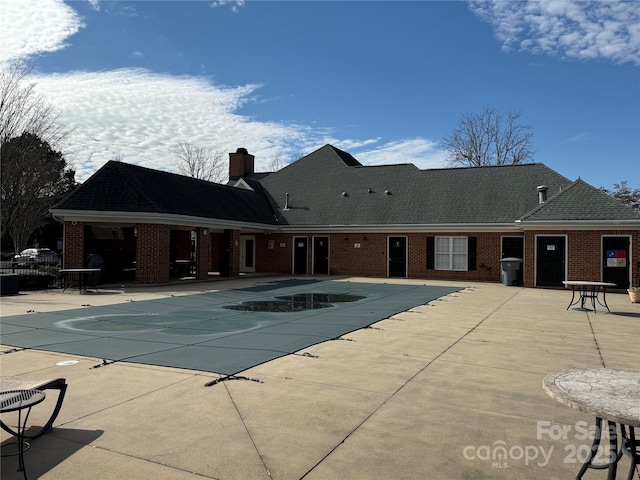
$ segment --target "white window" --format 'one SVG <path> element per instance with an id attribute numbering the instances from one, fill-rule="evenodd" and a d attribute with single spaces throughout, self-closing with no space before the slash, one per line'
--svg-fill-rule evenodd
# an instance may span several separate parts
<path id="1" fill-rule="evenodd" d="M 468 242 L 467 237 L 435 237 L 435 270 L 453 270 L 466 271 L 468 263 Z"/>

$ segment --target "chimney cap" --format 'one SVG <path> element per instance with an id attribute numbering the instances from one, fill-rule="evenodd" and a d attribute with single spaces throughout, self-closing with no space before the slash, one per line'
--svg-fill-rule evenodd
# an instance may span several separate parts
<path id="1" fill-rule="evenodd" d="M 243 147 L 239 147 L 238 149 L 237 147 L 236 153 L 239 153 L 248 154 L 248 150 L 247 149 Z"/>
<path id="2" fill-rule="evenodd" d="M 547 191 L 548 189 L 549 188 L 545 185 L 540 185 L 537 187 L 537 191 L 540 192 Z"/>

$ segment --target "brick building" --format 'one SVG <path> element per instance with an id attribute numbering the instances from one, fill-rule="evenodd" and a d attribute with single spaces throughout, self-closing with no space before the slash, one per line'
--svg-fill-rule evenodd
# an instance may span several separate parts
<path id="1" fill-rule="evenodd" d="M 561 287 L 563 280 L 611 281 L 624 288 L 637 279 L 637 266 L 640 261 L 640 215 L 580 179 L 572 181 L 541 164 L 422 170 L 410 164 L 363 167 L 351 154 L 327 145 L 274 173 L 254 173 L 254 157 L 242 148 L 230 154 L 229 184 L 220 185 L 174 174 L 111 161 L 51 210 L 55 217 L 64 223 L 64 263 L 66 267 L 81 267 L 90 253 L 104 256 L 109 280 L 129 274 L 139 283 L 167 283 L 172 276 L 190 275 L 203 280 L 212 272 L 234 277 L 244 272 L 418 278 L 500 282 L 501 278 L 500 258 L 514 257 L 523 259 L 517 282 L 529 287 Z"/>

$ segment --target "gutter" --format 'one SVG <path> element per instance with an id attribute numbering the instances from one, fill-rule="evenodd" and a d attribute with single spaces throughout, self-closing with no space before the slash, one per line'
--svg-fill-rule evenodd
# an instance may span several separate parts
<path id="1" fill-rule="evenodd" d="M 255 229 L 261 231 L 279 231 L 281 227 L 277 225 L 212 218 L 195 217 L 182 215 L 147 212 L 112 212 L 77 210 L 67 210 L 51 209 L 50 212 L 56 220 L 61 222 L 70 221 L 89 223 L 95 222 L 117 224 L 134 224 L 138 223 L 155 224 L 167 224 L 195 228 L 246 229 Z"/>

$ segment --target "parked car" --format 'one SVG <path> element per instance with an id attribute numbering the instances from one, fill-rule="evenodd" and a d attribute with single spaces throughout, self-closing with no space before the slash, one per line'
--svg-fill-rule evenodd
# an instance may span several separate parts
<path id="1" fill-rule="evenodd" d="M 59 261 L 59 258 L 57 254 L 48 248 L 28 248 L 15 255 L 13 259 L 18 266 L 27 266 L 31 268 L 36 268 L 41 265 L 58 265 Z"/>

